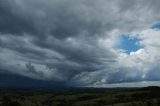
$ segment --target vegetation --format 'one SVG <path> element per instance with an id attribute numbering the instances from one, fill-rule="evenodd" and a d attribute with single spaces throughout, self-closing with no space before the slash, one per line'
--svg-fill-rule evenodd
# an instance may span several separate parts
<path id="1" fill-rule="evenodd" d="M 148 88 L 134 89 L 91 89 L 93 88 L 85 89 L 79 89 L 51 90 L 1 90 L 0 93 L 0 106 L 160 106 L 160 88 L 158 87 L 146 87 Z"/>

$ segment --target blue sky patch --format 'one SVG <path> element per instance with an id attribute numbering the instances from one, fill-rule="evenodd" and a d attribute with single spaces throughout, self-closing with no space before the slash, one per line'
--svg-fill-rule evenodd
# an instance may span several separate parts
<path id="1" fill-rule="evenodd" d="M 118 47 L 121 49 L 125 50 L 125 52 L 129 54 L 130 52 L 134 52 L 140 49 L 141 48 L 143 48 L 138 44 L 139 40 L 139 39 L 135 37 L 131 37 L 128 35 L 122 35 L 121 38 L 121 43 Z"/>
<path id="2" fill-rule="evenodd" d="M 160 29 L 160 23 L 156 23 L 158 24 L 155 24 L 150 28 L 155 29 Z"/>

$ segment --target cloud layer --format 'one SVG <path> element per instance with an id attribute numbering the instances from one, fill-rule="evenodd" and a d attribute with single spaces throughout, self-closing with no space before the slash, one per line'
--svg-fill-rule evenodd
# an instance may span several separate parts
<path id="1" fill-rule="evenodd" d="M 149 28 L 154 24 L 158 23 L 160 19 L 159 13 L 160 1 L 158 0 L 116 0 L 69 0 L 27 0 L 4 0 L 0 2 L 0 66 L 2 70 L 8 70 L 9 72 L 38 79 L 49 80 L 56 82 L 64 82 L 69 85 L 82 86 L 90 85 L 99 86 L 106 84 L 127 82 L 150 81 L 159 81 L 160 77 L 158 76 L 160 67 L 159 62 L 160 30 Z M 131 52 L 130 54 L 125 53 L 121 48 L 116 48 L 114 47 L 120 43 L 120 37 L 125 34 L 140 39 L 137 43 L 143 47 L 135 52 Z"/>

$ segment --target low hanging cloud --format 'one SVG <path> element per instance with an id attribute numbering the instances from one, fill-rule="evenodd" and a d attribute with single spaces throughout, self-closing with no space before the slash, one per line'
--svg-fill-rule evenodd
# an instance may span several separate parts
<path id="1" fill-rule="evenodd" d="M 158 81 L 159 79 L 157 75 L 159 67 L 159 44 L 158 40 L 160 31 L 155 29 L 151 29 L 150 26 L 160 21 L 159 10 L 160 4 L 159 0 L 120 0 L 78 0 L 44 0 L 4 0 L 6 1 L 0 1 L 0 64 L 1 70 L 6 70 L 10 72 L 29 77 L 46 80 L 50 80 L 54 82 L 64 82 L 68 84 L 81 85 L 85 86 L 90 85 L 100 86 L 104 84 L 145 81 L 149 80 Z M 125 34 L 139 38 L 138 44 L 143 45 L 142 48 L 129 54 L 125 53 L 121 48 L 115 48 L 114 46 L 120 43 L 120 36 Z"/>

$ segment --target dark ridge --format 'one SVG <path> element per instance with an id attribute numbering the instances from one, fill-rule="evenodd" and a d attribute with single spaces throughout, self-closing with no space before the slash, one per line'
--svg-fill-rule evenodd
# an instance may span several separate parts
<path id="1" fill-rule="evenodd" d="M 156 91 L 160 90 L 160 87 L 158 86 L 150 86 L 142 88 L 142 90 L 147 90 Z"/>

